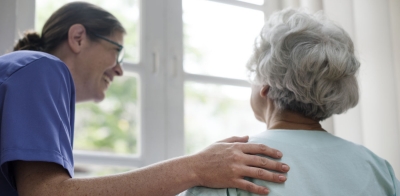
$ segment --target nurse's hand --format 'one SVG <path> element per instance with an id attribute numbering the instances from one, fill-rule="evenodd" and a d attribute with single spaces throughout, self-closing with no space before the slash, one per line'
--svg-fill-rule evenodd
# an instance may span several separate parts
<path id="1" fill-rule="evenodd" d="M 266 158 L 255 155 L 258 154 L 262 154 L 269 157 L 277 159 L 282 158 L 282 153 L 277 150 L 261 144 L 254 144 L 246 143 L 248 140 L 248 136 L 243 137 L 232 137 L 213 144 L 199 153 L 192 156 L 196 157 L 192 163 L 197 178 L 200 186 L 204 186 L 214 188 L 239 188 L 257 194 L 268 194 L 269 190 L 265 187 L 259 186 L 242 178 L 249 177 L 277 183 L 282 183 L 286 181 L 286 177 L 281 173 L 285 173 L 289 171 L 289 167 L 285 164 Z M 280 173 L 274 173 L 266 170 L 273 170 Z"/>

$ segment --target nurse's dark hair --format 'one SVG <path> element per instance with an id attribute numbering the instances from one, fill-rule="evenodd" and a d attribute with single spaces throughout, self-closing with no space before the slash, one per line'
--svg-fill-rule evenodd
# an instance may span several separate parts
<path id="1" fill-rule="evenodd" d="M 73 2 L 65 5 L 60 8 L 55 12 L 51 16 L 46 22 L 42 30 L 42 34 L 40 36 L 38 33 L 30 31 L 24 33 L 23 37 L 19 39 L 14 47 L 13 51 L 22 50 L 30 50 L 50 52 L 57 48 L 62 42 L 68 40 L 68 32 L 70 27 L 75 24 L 81 24 L 86 28 L 86 33 L 91 40 L 95 41 L 100 39 L 93 34 L 104 36 L 108 36 L 115 32 L 127 33 L 121 24 L 112 14 L 97 6 L 86 2 Z"/>

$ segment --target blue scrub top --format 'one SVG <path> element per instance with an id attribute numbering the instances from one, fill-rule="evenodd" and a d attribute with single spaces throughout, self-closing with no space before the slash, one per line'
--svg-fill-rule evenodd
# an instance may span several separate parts
<path id="1" fill-rule="evenodd" d="M 71 75 L 67 67 L 61 60 L 54 56 L 46 53 L 33 51 L 18 51 L 0 56 L 0 165 L 1 169 L 0 178 L 0 195 L 17 195 L 15 187 L 15 180 L 10 167 L 10 162 L 15 160 L 32 161 L 41 161 L 57 163 L 65 168 L 72 178 L 74 164 L 72 152 L 74 129 L 75 89 Z"/>

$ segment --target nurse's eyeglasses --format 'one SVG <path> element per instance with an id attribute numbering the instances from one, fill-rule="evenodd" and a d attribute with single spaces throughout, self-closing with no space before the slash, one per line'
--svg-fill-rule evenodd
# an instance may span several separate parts
<path id="1" fill-rule="evenodd" d="M 95 33 L 93 33 L 93 35 L 110 43 L 113 44 L 118 47 L 118 49 L 117 64 L 118 64 L 122 65 L 124 54 L 124 47 L 121 45 L 105 37 Z"/>

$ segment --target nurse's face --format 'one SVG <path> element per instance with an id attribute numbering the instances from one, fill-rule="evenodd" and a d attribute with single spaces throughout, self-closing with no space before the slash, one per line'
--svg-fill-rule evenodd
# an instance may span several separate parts
<path id="1" fill-rule="evenodd" d="M 80 85 L 80 100 L 76 101 L 81 101 L 92 100 L 96 102 L 102 101 L 105 97 L 105 92 L 112 82 L 115 76 L 123 76 L 123 71 L 120 64 L 117 61 L 120 48 L 115 44 L 103 39 L 99 39 L 95 41 L 91 41 L 88 48 L 83 61 L 81 65 L 79 65 L 80 69 L 78 73 L 79 74 L 80 82 L 76 85 Z M 108 39 L 123 46 L 123 33 L 116 32 L 109 36 L 104 36 Z"/>

